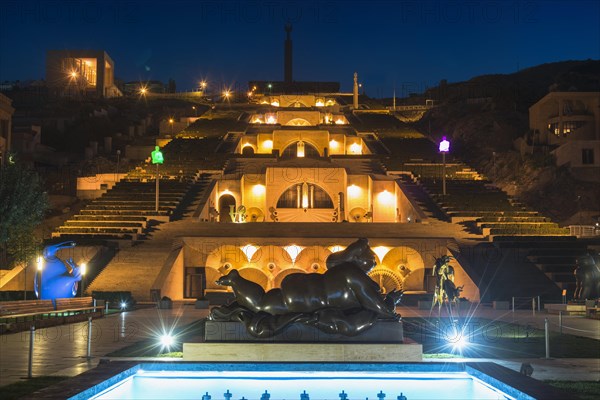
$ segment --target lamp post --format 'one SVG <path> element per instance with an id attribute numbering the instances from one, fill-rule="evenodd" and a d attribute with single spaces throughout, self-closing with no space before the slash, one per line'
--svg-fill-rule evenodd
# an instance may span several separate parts
<path id="1" fill-rule="evenodd" d="M 156 165 L 156 189 L 155 208 L 155 212 L 158 213 L 159 209 L 159 165 L 163 163 L 164 161 L 163 155 L 161 151 L 159 146 L 155 146 L 155 150 L 151 153 L 151 157 L 152 163 Z"/>
<path id="2" fill-rule="evenodd" d="M 171 117 L 168 121 L 170 125 L 170 133 L 172 136 L 173 132 L 173 129 L 174 119 L 172 118 Z"/>
<path id="3" fill-rule="evenodd" d="M 192 106 L 193 111 L 194 109 L 195 117 L 197 117 L 197 110 L 196 106 Z"/>
<path id="4" fill-rule="evenodd" d="M 116 175 L 117 175 L 115 179 L 115 183 L 119 181 L 120 180 L 119 177 L 120 157 L 121 151 L 119 150 L 116 151 L 117 158 L 117 162 Z"/>
<path id="5" fill-rule="evenodd" d="M 38 300 L 42 300 L 42 274 L 44 265 L 43 262 L 43 258 L 42 256 L 38 256 L 37 261 L 37 284 L 38 282 L 37 289 L 38 293 L 37 294 Z"/>
<path id="6" fill-rule="evenodd" d="M 450 144 L 450 143 L 446 138 L 446 136 L 443 136 L 442 140 L 439 144 L 439 150 L 442 154 L 443 160 L 443 174 L 442 178 L 443 184 L 443 194 L 445 197 L 446 193 L 446 153 L 449 152 Z"/>
<path id="7" fill-rule="evenodd" d="M 80 265 L 82 277 L 81 284 L 81 297 L 83 297 L 85 281 L 85 277 L 87 270 L 87 265 L 88 264 L 84 263 Z"/>

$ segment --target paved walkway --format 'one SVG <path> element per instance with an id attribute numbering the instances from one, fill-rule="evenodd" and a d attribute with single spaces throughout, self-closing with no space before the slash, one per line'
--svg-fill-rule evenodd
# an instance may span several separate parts
<path id="1" fill-rule="evenodd" d="M 172 310 L 161 310 L 150 308 L 110 315 L 93 321 L 92 328 L 91 360 L 87 361 L 87 321 L 36 330 L 32 372 L 33 376 L 48 375 L 57 375 L 74 376 L 96 366 L 100 357 L 139 341 L 155 336 L 165 329 L 186 325 L 206 316 L 208 310 L 197 310 L 192 306 L 178 305 Z M 27 376 L 30 335 L 28 331 L 12 334 L 0 335 L 0 386 L 19 381 Z"/>
<path id="2" fill-rule="evenodd" d="M 136 311 L 110 315 L 93 321 L 91 360 L 86 360 L 87 342 L 87 322 L 66 325 L 41 329 L 36 332 L 35 350 L 33 361 L 33 375 L 61 375 L 74 376 L 96 366 L 100 358 L 107 354 L 142 340 L 155 336 L 157 332 L 177 326 L 183 326 L 206 316 L 208 310 L 197 310 L 192 306 L 174 305 L 174 310 L 141 309 Z M 600 359 L 538 359 L 514 359 L 508 360 L 476 359 L 476 361 L 494 361 L 518 372 L 522 362 L 531 363 L 534 369 L 533 377 L 542 380 L 552 379 L 571 380 L 600 380 Z M 0 336 L 0 386 L 19 381 L 27 375 L 29 340 L 29 331 Z M 544 318 L 548 316 L 551 330 L 558 330 L 558 316 L 538 312 L 534 317 L 530 311 L 517 311 L 514 315 L 509 311 L 499 311 L 481 307 L 476 313 L 478 317 L 505 321 L 531 325 L 543 329 Z M 600 340 L 600 321 L 576 317 L 564 316 L 563 321 L 563 331 Z M 400 307 L 399 312 L 405 317 L 429 315 L 429 311 L 408 307 Z M 460 362 L 466 359 L 435 359 L 427 358 L 425 362 L 436 361 Z M 461 318 L 467 315 L 465 310 L 461 310 Z"/>

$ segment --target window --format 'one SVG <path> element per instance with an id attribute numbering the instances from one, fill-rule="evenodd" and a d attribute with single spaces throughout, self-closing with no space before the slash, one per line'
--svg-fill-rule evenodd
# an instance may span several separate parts
<path id="1" fill-rule="evenodd" d="M 582 164 L 587 165 L 593 165 L 594 163 L 594 150 L 592 149 L 582 149 Z"/>
<path id="2" fill-rule="evenodd" d="M 304 183 L 291 186 L 281 195 L 277 203 L 277 208 L 326 208 L 333 209 L 333 201 L 326 191 L 316 185 Z"/>
<path id="3" fill-rule="evenodd" d="M 320 156 L 319 152 L 315 147 L 308 143 L 304 142 L 297 142 L 293 143 L 284 149 L 284 150 L 281 154 L 281 158 L 294 158 L 298 157 L 317 158 L 321 157 Z M 299 152 L 299 145 L 301 149 Z M 303 154 L 302 156 L 298 153 Z"/>

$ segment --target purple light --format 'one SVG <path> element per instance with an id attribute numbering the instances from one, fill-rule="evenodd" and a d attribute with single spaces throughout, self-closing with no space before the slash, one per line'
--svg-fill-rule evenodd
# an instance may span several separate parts
<path id="1" fill-rule="evenodd" d="M 443 136 L 442 140 L 439 144 L 439 151 L 442 152 L 449 152 L 450 144 L 450 142 L 445 138 L 447 137 Z"/>

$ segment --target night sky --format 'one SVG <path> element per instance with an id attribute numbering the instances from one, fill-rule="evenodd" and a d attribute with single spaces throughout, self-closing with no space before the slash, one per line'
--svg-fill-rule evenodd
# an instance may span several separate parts
<path id="1" fill-rule="evenodd" d="M 190 89 L 206 78 L 214 88 L 226 85 L 246 91 L 248 79 L 283 80 L 283 25 L 289 19 L 293 25 L 294 80 L 316 80 L 341 81 L 343 91 L 351 91 L 352 75 L 356 70 L 368 94 L 375 97 L 390 96 L 395 85 L 399 96 L 436 85 L 441 78 L 453 82 L 488 73 L 509 73 L 542 63 L 566 60 L 600 59 L 600 4 L 595 1 L 493 1 L 424 2 L 416 1 L 345 2 L 207 1 L 118 1 L 4 1 L 0 9 L 0 81 L 38 79 L 45 76 L 45 54 L 48 49 L 105 49 L 115 62 L 116 77 L 125 81 L 157 79 L 166 82 L 170 77 L 176 80 L 178 90 Z"/>

